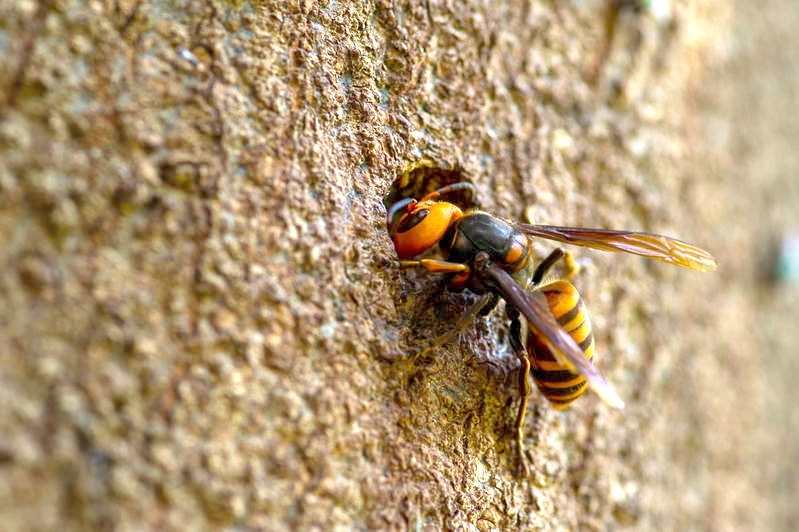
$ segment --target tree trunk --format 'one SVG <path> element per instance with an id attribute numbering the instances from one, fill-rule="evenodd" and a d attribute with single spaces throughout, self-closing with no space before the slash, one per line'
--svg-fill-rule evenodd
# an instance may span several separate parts
<path id="1" fill-rule="evenodd" d="M 492 530 L 675 529 L 789 529 L 796 520 L 798 423 L 789 411 L 797 332 L 773 323 L 796 323 L 795 286 L 759 280 L 768 242 L 799 212 L 795 154 L 796 102 L 787 86 L 799 78 L 792 41 L 799 10 L 787 0 L 765 7 L 659 2 L 481 2 L 211 1 L 203 2 L 3 2 L 0 74 L 0 486 L 0 516 L 8 529 L 172 528 Z M 573 249 L 584 267 L 574 282 L 591 311 L 599 366 L 627 403 L 625 411 L 611 411 L 591 391 L 561 414 L 534 390 L 525 429 L 530 475 L 515 478 L 514 429 L 519 365 L 508 344 L 508 321 L 501 307 L 417 360 L 411 358 L 453 328 L 470 297 L 442 292 L 442 279 L 399 270 L 385 222 L 387 195 L 402 174 L 421 163 L 475 183 L 483 209 L 507 219 L 559 225 L 621 228 L 669 234 L 709 248 L 722 262 L 718 274 L 700 274 L 631 256 Z M 540 241 L 535 255 L 542 259 L 555 245 Z"/>

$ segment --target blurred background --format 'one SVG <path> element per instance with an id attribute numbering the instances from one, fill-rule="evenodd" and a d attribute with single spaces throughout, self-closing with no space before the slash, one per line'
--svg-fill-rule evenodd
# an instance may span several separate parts
<path id="1" fill-rule="evenodd" d="M 736 272 L 735 285 L 728 287 L 733 294 L 719 294 L 719 299 L 746 309 L 729 316 L 726 335 L 742 358 L 727 361 L 739 382 L 754 378 L 755 387 L 729 382 L 739 393 L 748 393 L 755 408 L 750 425 L 739 443 L 750 450 L 731 460 L 731 465 L 744 463 L 754 474 L 745 487 L 732 481 L 724 491 L 748 490 L 749 506 L 737 510 L 742 517 L 761 504 L 766 506 L 764 521 L 752 518 L 752 529 L 762 522 L 766 528 L 789 530 L 799 525 L 799 513 L 793 501 L 799 492 L 799 414 L 796 409 L 795 380 L 799 372 L 799 335 L 796 325 L 799 321 L 799 279 L 797 275 L 797 232 L 799 228 L 799 114 L 799 64 L 789 53 L 799 24 L 799 7 L 793 2 L 769 2 L 756 5 L 735 1 L 730 32 L 718 43 L 718 62 L 711 61 L 702 87 L 698 87 L 697 118 L 708 149 L 710 171 L 718 173 L 724 197 L 715 198 L 708 189 L 708 208 L 725 213 L 716 230 L 720 241 L 731 243 L 725 266 Z M 754 344 L 739 341 L 744 335 L 754 337 Z M 750 417 L 744 414 L 728 421 L 734 423 Z M 744 352 L 749 348 L 757 352 L 753 357 Z M 747 528 L 743 517 L 738 527 Z"/>
<path id="2" fill-rule="evenodd" d="M 792 0 L 402 1 L 0 2 L 0 527 L 5 530 L 216 529 L 299 530 L 626 530 L 793 531 L 799 529 L 799 417 L 795 382 L 799 376 L 799 2 Z M 463 299 L 440 297 L 441 282 L 398 271 L 386 226 L 384 198 L 404 168 L 423 159 L 472 179 L 491 212 L 510 219 L 652 231 L 684 238 L 715 253 L 721 265 L 715 274 L 697 274 L 631 257 L 576 250 L 584 269 L 576 283 L 589 304 L 598 344 L 597 363 L 628 404 L 624 413 L 605 409 L 590 392 L 562 416 L 534 395 L 524 432 L 533 472 L 529 478 L 513 477 L 512 426 L 517 398 L 515 358 L 507 351 L 507 319 L 499 312 L 480 319 L 420 365 L 402 358 L 430 343 L 432 321 L 444 328 L 464 307 Z M 552 247 L 535 244 L 540 257 Z"/>

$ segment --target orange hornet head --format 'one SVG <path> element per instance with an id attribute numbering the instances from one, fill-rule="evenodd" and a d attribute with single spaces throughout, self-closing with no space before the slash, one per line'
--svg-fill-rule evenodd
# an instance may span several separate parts
<path id="1" fill-rule="evenodd" d="M 437 244 L 444 235 L 451 224 L 463 216 L 462 210 L 454 204 L 443 201 L 427 200 L 423 199 L 420 203 L 413 199 L 397 202 L 389 211 L 388 215 L 391 234 L 398 256 L 403 259 L 413 257 L 426 251 Z M 394 225 L 392 221 L 403 207 L 405 212 Z"/>

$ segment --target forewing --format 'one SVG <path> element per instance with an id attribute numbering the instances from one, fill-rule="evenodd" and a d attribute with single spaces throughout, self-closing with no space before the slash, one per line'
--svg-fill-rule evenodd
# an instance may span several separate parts
<path id="1" fill-rule="evenodd" d="M 661 235 L 649 233 L 600 229 L 563 227 L 557 226 L 522 224 L 517 224 L 520 230 L 529 235 L 606 251 L 622 251 L 704 272 L 717 270 L 717 260 L 708 252 L 689 243 Z"/>
<path id="2" fill-rule="evenodd" d="M 510 274 L 493 264 L 489 264 L 480 273 L 484 280 L 502 296 L 508 304 L 513 305 L 526 319 L 530 328 L 534 330 L 552 352 L 571 370 L 583 375 L 591 386 L 605 402 L 616 408 L 624 408 L 624 403 L 613 388 L 585 355 L 573 338 L 561 327 L 549 309 L 546 298 L 542 292 L 527 292 L 518 285 Z"/>

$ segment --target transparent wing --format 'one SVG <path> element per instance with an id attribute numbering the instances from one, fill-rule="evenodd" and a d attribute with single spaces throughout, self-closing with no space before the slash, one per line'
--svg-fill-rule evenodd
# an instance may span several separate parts
<path id="1" fill-rule="evenodd" d="M 546 298 L 542 292 L 527 292 L 518 285 L 510 274 L 493 264 L 488 263 L 483 265 L 477 265 L 478 273 L 483 281 L 498 292 L 507 302 L 515 307 L 526 319 L 530 328 L 534 330 L 552 352 L 571 370 L 581 374 L 586 378 L 589 384 L 606 403 L 621 410 L 625 404 L 612 387 L 604 378 L 600 372 L 588 359 L 575 341 L 559 324 L 549 309 Z"/>
<path id="2" fill-rule="evenodd" d="M 517 224 L 520 230 L 528 235 L 606 251 L 622 251 L 704 272 L 715 271 L 718 266 L 716 259 L 707 251 L 688 243 L 661 235 L 649 233 L 600 229 L 563 227 L 557 226 L 522 224 Z"/>

